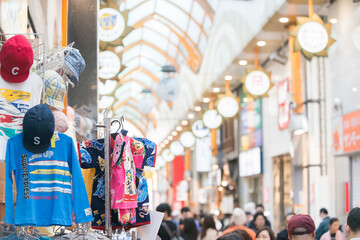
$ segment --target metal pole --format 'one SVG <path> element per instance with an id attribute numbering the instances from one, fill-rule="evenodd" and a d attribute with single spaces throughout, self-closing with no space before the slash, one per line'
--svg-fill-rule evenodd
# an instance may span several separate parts
<path id="1" fill-rule="evenodd" d="M 105 159 L 105 229 L 107 233 L 107 236 L 111 239 L 112 232 L 110 214 L 110 169 L 109 165 L 110 157 L 110 146 L 109 142 L 110 132 L 110 121 L 108 117 L 107 110 L 104 115 L 105 133 L 104 137 Z"/>

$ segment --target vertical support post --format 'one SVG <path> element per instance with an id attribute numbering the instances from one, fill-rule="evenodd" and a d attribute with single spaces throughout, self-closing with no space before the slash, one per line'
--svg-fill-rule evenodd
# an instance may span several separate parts
<path id="1" fill-rule="evenodd" d="M 255 47 L 255 53 L 254 51 L 255 55 L 255 67 L 257 68 L 259 66 L 258 53 L 259 52 L 257 47 Z"/>
<path id="2" fill-rule="evenodd" d="M 104 119 L 105 129 L 104 139 L 105 167 L 105 219 L 105 230 L 107 234 L 107 235 L 111 240 L 112 231 L 110 213 L 111 208 L 110 207 L 110 155 L 110 145 L 109 141 L 110 135 L 110 120 L 107 115 L 107 112 L 106 115 Z"/>
<path id="3" fill-rule="evenodd" d="M 230 93 L 230 81 L 229 80 L 225 80 L 225 95 L 229 95 Z"/>
<path id="4" fill-rule="evenodd" d="M 62 47 L 66 47 L 67 46 L 68 38 L 68 0 L 62 0 L 62 38 L 61 45 Z M 66 92 L 66 93 L 63 100 L 65 108 L 63 109 L 64 114 L 67 114 L 67 98 L 68 92 Z"/>
<path id="5" fill-rule="evenodd" d="M 313 14 L 313 0 L 308 0 L 309 13 L 309 17 L 311 18 Z"/>

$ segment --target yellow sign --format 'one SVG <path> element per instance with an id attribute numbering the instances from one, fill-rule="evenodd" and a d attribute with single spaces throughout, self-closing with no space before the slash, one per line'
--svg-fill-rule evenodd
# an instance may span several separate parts
<path id="1" fill-rule="evenodd" d="M 331 31 L 331 23 L 324 24 L 322 20 L 317 14 L 313 14 L 312 17 L 297 17 L 297 24 L 290 32 L 290 36 L 295 37 L 294 51 L 299 51 L 303 54 L 306 59 L 311 60 L 313 56 L 328 57 L 327 50 L 335 41 L 334 39 L 330 37 Z"/>

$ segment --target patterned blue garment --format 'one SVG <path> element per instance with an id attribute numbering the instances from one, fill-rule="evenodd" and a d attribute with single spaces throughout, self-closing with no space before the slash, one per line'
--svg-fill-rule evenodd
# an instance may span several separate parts
<path id="1" fill-rule="evenodd" d="M 151 219 L 150 216 L 149 201 L 148 186 L 146 176 L 144 170 L 145 166 L 150 167 L 155 167 L 155 164 L 157 147 L 155 143 L 145 138 L 134 138 L 134 139 L 143 143 L 144 147 L 145 153 L 141 169 L 136 168 L 137 188 L 137 195 L 138 207 L 136 210 L 136 224 L 130 227 L 137 227 L 143 225 L 150 224 Z"/>
<path id="2" fill-rule="evenodd" d="M 35 226 L 44 227 L 53 225 L 72 226 L 72 213 L 75 212 L 75 219 L 77 223 L 89 222 L 93 220 L 86 191 L 85 186 L 73 141 L 70 137 L 60 133 L 58 134 L 59 138 L 54 149 L 50 147 L 46 152 L 37 154 L 32 153 L 26 150 L 23 145 L 23 132 L 9 139 L 6 150 L 6 191 L 5 222 L 9 224 L 14 224 L 18 226 Z M 16 211 L 14 207 L 12 174 L 14 174 L 17 188 Z"/>
<path id="3" fill-rule="evenodd" d="M 92 228 L 97 229 L 103 230 L 105 225 L 105 168 L 104 139 L 98 139 L 96 140 L 91 140 L 85 141 L 80 143 L 79 147 L 79 151 L 81 156 L 80 163 L 81 161 L 81 168 L 86 169 L 95 168 L 95 172 L 92 190 L 91 207 L 94 220 L 92 223 Z M 121 226 L 118 220 L 117 214 L 115 211 L 111 210 L 112 227 L 116 228 Z"/>

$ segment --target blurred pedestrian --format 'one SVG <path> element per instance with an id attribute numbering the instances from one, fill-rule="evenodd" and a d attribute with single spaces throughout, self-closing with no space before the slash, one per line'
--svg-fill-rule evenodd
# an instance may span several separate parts
<path id="1" fill-rule="evenodd" d="M 215 239 L 218 240 L 243 240 L 242 237 L 242 236 L 235 232 L 231 232 L 229 233 L 224 235 L 219 237 L 220 238 Z"/>
<path id="2" fill-rule="evenodd" d="M 184 219 L 187 218 L 192 218 L 194 217 L 189 207 L 183 207 L 181 210 L 181 216 L 179 224 L 180 230 L 182 230 L 184 226 L 183 223 Z M 195 220 L 195 222 L 198 232 L 201 230 L 200 227 L 200 225 L 198 221 L 194 218 Z"/>
<path id="3" fill-rule="evenodd" d="M 178 228 L 174 222 L 173 224 L 171 217 L 171 213 L 172 213 L 170 205 L 166 203 L 161 203 L 161 204 L 157 206 L 156 211 L 165 213 L 164 214 L 164 217 L 158 232 L 158 236 L 163 240 L 171 240 L 172 237 L 179 236 L 179 232 Z"/>
<path id="4" fill-rule="evenodd" d="M 330 230 L 328 232 L 324 233 L 320 239 L 321 240 L 345 240 L 345 234 L 341 231 L 339 230 L 340 226 L 339 221 L 337 218 L 331 218 L 329 221 L 329 228 Z"/>
<path id="5" fill-rule="evenodd" d="M 272 231 L 270 227 L 267 226 L 262 228 L 257 232 L 256 236 L 256 240 L 275 240 L 275 235 L 273 231 Z"/>
<path id="6" fill-rule="evenodd" d="M 180 222 L 180 212 L 176 210 L 175 210 L 173 211 L 172 212 L 171 217 L 173 222 L 178 226 L 179 226 Z"/>
<path id="7" fill-rule="evenodd" d="M 309 215 L 305 215 L 299 214 L 291 217 L 290 221 L 289 221 L 287 229 L 289 238 L 291 240 L 314 240 L 315 238 L 315 225 L 313 220 Z"/>
<path id="8" fill-rule="evenodd" d="M 271 223 L 270 222 L 266 217 L 264 213 L 265 213 L 265 209 L 263 205 L 261 204 L 257 204 L 255 210 L 256 208 L 256 212 L 255 215 L 254 216 L 259 212 L 263 213 L 263 215 L 265 218 L 265 226 L 267 226 L 271 227 Z M 254 219 L 250 221 L 247 225 L 248 228 L 254 229 L 255 227 L 254 223 Z"/>
<path id="9" fill-rule="evenodd" d="M 249 225 L 249 228 L 253 230 L 256 233 L 261 229 L 264 227 L 265 227 L 266 222 L 266 218 L 262 212 L 257 212 L 254 216 L 254 218 L 251 225 Z"/>
<path id="10" fill-rule="evenodd" d="M 256 212 L 260 212 L 264 213 L 265 211 L 265 209 L 263 205 L 261 204 L 257 204 L 255 210 Z"/>
<path id="11" fill-rule="evenodd" d="M 316 230 L 315 234 L 316 232 L 315 240 L 320 240 L 321 236 L 328 231 L 329 231 L 329 224 L 330 216 L 329 218 L 327 209 L 323 208 L 321 208 L 320 211 L 320 216 L 322 219 L 322 221 Z"/>
<path id="12" fill-rule="evenodd" d="M 253 217 L 254 217 L 252 213 L 247 211 L 246 213 L 245 211 L 246 217 L 246 221 L 245 225 L 248 226 L 249 225 L 252 220 L 253 222 Z"/>
<path id="13" fill-rule="evenodd" d="M 360 208 L 358 207 L 356 207 L 352 209 L 348 215 L 347 219 L 346 230 L 346 234 L 348 235 L 348 239 L 351 240 L 356 240 L 360 239 Z"/>
<path id="14" fill-rule="evenodd" d="M 206 215 L 203 220 L 202 224 L 202 228 L 201 233 L 199 237 L 200 240 L 212 240 L 217 238 L 219 234 L 216 228 L 216 224 L 213 215 Z"/>
<path id="15" fill-rule="evenodd" d="M 289 240 L 288 236 L 287 227 L 289 222 L 291 218 L 291 217 L 295 215 L 295 213 L 289 213 L 285 215 L 284 223 L 285 225 L 285 229 L 284 229 L 280 232 L 278 234 L 276 240 Z"/>
<path id="16" fill-rule="evenodd" d="M 183 226 L 184 226 L 182 231 L 181 232 L 181 236 L 186 240 L 197 240 L 198 236 L 198 231 L 195 223 L 195 219 L 193 218 L 185 218 L 183 221 Z"/>
<path id="17" fill-rule="evenodd" d="M 221 236 L 225 235 L 235 230 L 239 230 L 238 229 L 246 231 L 250 236 L 251 236 L 252 240 L 256 240 L 255 239 L 256 234 L 252 230 L 248 228 L 244 225 L 246 221 L 246 216 L 244 211 L 240 208 L 235 208 L 231 217 L 230 225 L 228 229 L 223 232 Z"/>
<path id="18" fill-rule="evenodd" d="M 221 220 L 220 220 L 222 224 L 222 229 L 220 230 L 224 231 L 230 226 L 231 222 L 231 218 L 232 214 L 227 213 L 226 212 Z"/>
<path id="19" fill-rule="evenodd" d="M 252 238 L 245 230 L 237 229 L 238 230 L 234 230 L 233 233 L 236 233 L 240 235 L 242 240 L 252 240 Z"/>

